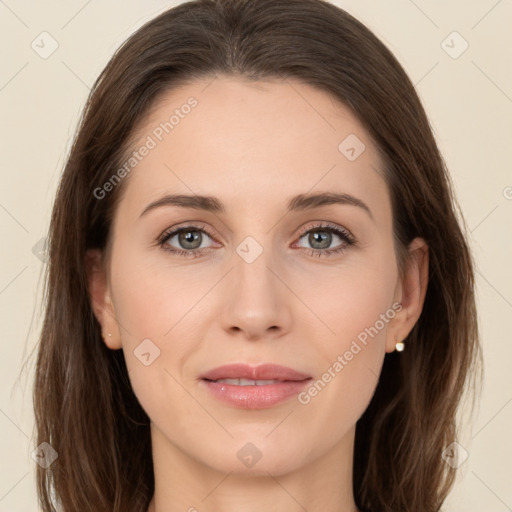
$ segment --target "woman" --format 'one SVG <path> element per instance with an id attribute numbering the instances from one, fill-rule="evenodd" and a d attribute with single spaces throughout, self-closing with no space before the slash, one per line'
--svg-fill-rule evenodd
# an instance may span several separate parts
<path id="1" fill-rule="evenodd" d="M 57 193 L 50 229 L 46 316 L 40 340 L 34 396 L 38 445 L 48 442 L 56 456 L 38 468 L 38 490 L 43 510 L 173 512 L 178 510 L 219 511 L 438 511 L 454 482 L 456 464 L 447 464 L 445 452 L 457 440 L 456 410 L 478 367 L 480 353 L 475 306 L 472 257 L 459 222 L 449 177 L 416 91 L 396 59 L 368 29 L 341 9 L 321 0 L 194 0 L 170 9 L 142 27 L 118 50 L 93 87 Z"/>

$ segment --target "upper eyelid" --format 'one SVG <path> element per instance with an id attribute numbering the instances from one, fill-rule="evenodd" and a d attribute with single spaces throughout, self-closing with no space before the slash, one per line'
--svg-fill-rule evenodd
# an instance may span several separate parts
<path id="1" fill-rule="evenodd" d="M 199 231 L 203 231 L 212 238 L 214 238 L 212 234 L 211 235 L 209 231 L 205 224 L 184 223 L 183 225 L 174 226 L 165 230 L 158 238 L 160 242 L 164 241 L 175 235 L 181 231 L 185 230 L 188 228 L 192 228 Z"/>
<path id="2" fill-rule="evenodd" d="M 327 221 L 314 221 L 307 224 L 300 230 L 298 235 L 299 239 L 306 235 L 308 233 L 312 231 L 320 231 L 325 230 L 333 233 L 344 240 L 345 243 L 352 244 L 356 244 L 356 238 L 351 231 L 344 227 L 335 223 Z"/>
<path id="3" fill-rule="evenodd" d="M 350 231 L 347 229 L 334 223 L 332 223 L 325 221 L 317 221 L 317 223 L 312 223 L 306 224 L 306 226 L 299 231 L 301 237 L 302 236 L 309 231 L 326 229 L 327 230 L 340 231 L 347 234 L 347 235 L 352 236 Z"/>

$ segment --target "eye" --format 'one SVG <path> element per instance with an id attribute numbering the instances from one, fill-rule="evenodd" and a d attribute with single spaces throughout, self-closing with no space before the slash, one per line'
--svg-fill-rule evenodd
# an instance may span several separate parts
<path id="1" fill-rule="evenodd" d="M 207 247 L 208 239 L 213 239 L 205 229 L 205 224 L 201 225 L 188 225 L 167 231 L 162 234 L 158 241 L 159 245 L 165 250 L 183 256 L 190 256 L 195 257 L 200 255 Z"/>
<path id="2" fill-rule="evenodd" d="M 305 238 L 307 243 L 310 244 L 310 248 L 304 247 L 300 242 L 298 246 L 304 248 L 312 256 L 316 257 L 325 256 L 329 256 L 340 253 L 355 244 L 355 239 L 349 231 L 336 225 L 328 223 L 322 223 L 311 226 L 307 226 L 300 236 L 299 241 Z M 336 247 L 331 248 L 332 243 L 335 243 L 337 238 L 341 240 L 341 245 L 339 242 Z"/>
<path id="3" fill-rule="evenodd" d="M 291 246 L 299 247 L 313 257 L 330 256 L 341 253 L 356 243 L 354 236 L 347 230 L 337 225 L 325 222 L 306 226 L 299 238 L 299 242 Z M 208 233 L 205 224 L 189 224 L 184 226 L 174 227 L 166 231 L 159 237 L 158 242 L 162 249 L 179 256 L 197 257 L 212 248 L 208 246 L 208 239 L 213 240 L 213 236 Z M 306 247 L 300 243 L 303 237 L 311 247 Z M 330 248 L 337 238 L 341 241 L 334 248 Z"/>

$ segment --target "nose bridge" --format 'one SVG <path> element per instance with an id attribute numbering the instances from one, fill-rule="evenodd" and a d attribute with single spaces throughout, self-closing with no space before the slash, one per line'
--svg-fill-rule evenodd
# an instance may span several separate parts
<path id="1" fill-rule="evenodd" d="M 271 303 L 276 294 L 274 276 L 268 267 L 272 268 L 272 264 L 273 252 L 270 246 L 270 237 L 264 237 L 260 234 L 259 241 L 254 236 L 248 236 L 238 244 L 235 249 L 236 256 L 234 261 L 236 281 L 238 290 L 249 295 L 255 295 L 270 294 L 266 301 Z"/>
<path id="2" fill-rule="evenodd" d="M 252 236 L 248 236 L 235 247 L 232 278 L 233 284 L 230 288 L 230 296 L 225 305 L 224 318 L 225 328 L 245 331 L 247 336 L 251 338 L 260 337 L 270 328 L 285 328 L 289 318 L 283 292 L 279 288 L 283 286 L 279 279 L 274 275 L 274 253 L 269 245 L 270 236 L 262 240 L 263 234 L 260 238 L 261 242 Z"/>

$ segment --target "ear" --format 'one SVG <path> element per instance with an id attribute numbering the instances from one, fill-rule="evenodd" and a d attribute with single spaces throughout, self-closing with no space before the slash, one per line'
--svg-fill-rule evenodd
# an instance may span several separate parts
<path id="1" fill-rule="evenodd" d="M 420 316 L 422 311 L 428 285 L 429 251 L 427 243 L 421 238 L 415 238 L 408 247 L 409 257 L 409 261 L 403 278 L 398 283 L 394 299 L 402 305 L 402 309 L 397 312 L 388 331 L 386 342 L 386 352 L 394 352 L 396 343 L 402 341 L 406 338 L 413 328 Z"/>
<path id="2" fill-rule="evenodd" d="M 102 336 L 106 345 L 113 350 L 122 348 L 119 326 L 116 317 L 114 306 L 112 302 L 109 284 L 103 262 L 103 253 L 98 249 L 90 249 L 86 251 L 85 264 L 88 282 L 88 289 L 92 308 L 95 316 L 100 324 L 102 332 Z"/>

